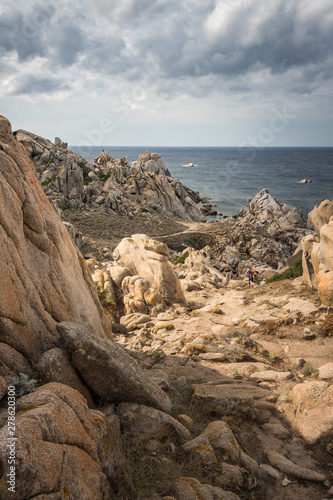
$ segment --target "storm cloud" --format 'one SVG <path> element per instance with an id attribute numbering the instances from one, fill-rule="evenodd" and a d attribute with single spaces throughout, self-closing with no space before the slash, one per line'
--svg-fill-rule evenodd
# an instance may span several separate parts
<path id="1" fill-rule="evenodd" d="M 52 0 L 29 3 L 19 0 L 15 4 L 0 8 L 0 41 L 1 71 L 8 79 L 1 84 L 2 95 L 42 95 L 56 93 L 59 99 L 59 90 L 73 89 L 73 95 L 87 92 L 96 97 L 102 92 L 112 99 L 138 85 L 154 94 L 154 99 L 180 99 L 186 96 L 195 99 L 205 99 L 207 95 L 250 100 L 260 93 L 264 95 L 296 96 L 296 100 L 313 93 L 329 95 L 332 87 L 333 55 L 333 5 L 331 0 L 322 0 L 318 3 L 307 0 L 218 0 L 214 1 L 184 0 L 180 2 L 172 0 Z"/>

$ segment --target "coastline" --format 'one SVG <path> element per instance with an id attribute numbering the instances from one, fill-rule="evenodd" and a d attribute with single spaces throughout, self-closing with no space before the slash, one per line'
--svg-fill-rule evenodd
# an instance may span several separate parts
<path id="1" fill-rule="evenodd" d="M 150 147 L 149 151 L 159 154 L 173 176 L 192 189 L 200 192 L 201 197 L 211 198 L 210 203 L 218 205 L 214 208 L 219 213 L 229 216 L 235 215 L 246 206 L 248 198 L 253 198 L 262 188 L 267 188 L 274 198 L 293 207 L 302 209 L 305 216 L 324 199 L 331 197 L 329 186 L 333 184 L 333 148 L 264 148 L 246 155 L 246 149 L 236 148 L 226 148 Z M 145 151 L 147 147 L 132 147 L 105 147 L 113 157 L 120 158 L 126 155 L 130 163 L 136 160 L 141 152 Z M 83 157 L 90 161 L 102 151 L 102 146 L 80 148 Z M 312 179 L 312 184 L 299 184 L 303 178 Z M 192 162 L 197 166 L 191 168 L 183 166 Z M 76 151 L 75 145 L 72 150 Z"/>

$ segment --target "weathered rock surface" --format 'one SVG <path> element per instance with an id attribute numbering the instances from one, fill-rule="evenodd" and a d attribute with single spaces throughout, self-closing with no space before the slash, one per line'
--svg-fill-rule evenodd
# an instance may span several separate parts
<path id="1" fill-rule="evenodd" d="M 71 365 L 67 355 L 61 348 L 53 348 L 43 354 L 37 365 L 37 370 L 43 381 L 47 383 L 55 382 L 64 384 L 69 386 L 81 393 L 87 401 L 89 406 L 94 404 L 88 389 L 81 381 L 77 372 Z"/>
<path id="2" fill-rule="evenodd" d="M 229 491 L 222 490 L 221 488 L 213 486 L 206 484 L 201 484 L 197 479 L 190 477 L 184 477 L 179 480 L 176 486 L 176 491 L 178 500 L 240 500 L 240 498 L 235 494 Z"/>
<path id="3" fill-rule="evenodd" d="M 199 270 L 201 261 L 204 273 L 215 268 L 214 272 L 231 273 L 244 277 L 248 265 L 256 265 L 260 271 L 262 276 L 271 277 L 278 268 L 286 265 L 287 261 L 299 247 L 302 238 L 308 235 L 313 235 L 313 230 L 308 228 L 301 211 L 280 204 L 272 198 L 267 190 L 261 190 L 254 199 L 249 201 L 248 206 L 239 212 L 237 216 L 227 217 L 217 223 L 198 228 L 196 232 L 167 236 L 164 240 L 169 247 L 185 253 L 184 246 L 195 247 L 195 251 L 189 251 L 189 255 L 185 261 L 184 267 Z"/>
<path id="4" fill-rule="evenodd" d="M 333 202 L 329 200 L 323 200 L 319 206 L 315 206 L 313 210 L 308 215 L 309 222 L 311 222 L 315 229 L 317 237 L 321 238 L 320 237 L 320 231 L 322 227 L 326 224 L 328 224 L 330 220 L 333 215 Z"/>
<path id="5" fill-rule="evenodd" d="M 119 451 L 121 447 L 118 428 L 109 425 L 107 417 L 98 411 L 90 411 L 84 398 L 76 391 L 62 384 L 52 383 L 44 386 L 35 392 L 20 398 L 17 402 L 16 435 L 16 472 L 16 493 L 9 492 L 5 473 L 7 469 L 7 427 L 0 429 L 0 461 L 1 465 L 0 496 L 5 500 L 13 499 L 22 500 L 42 495 L 46 497 L 62 498 L 107 500 L 118 498 L 111 486 L 117 476 L 119 468 Z"/>
<path id="6" fill-rule="evenodd" d="M 122 317 L 120 321 L 121 324 L 125 326 L 129 332 L 134 330 L 143 325 L 151 320 L 150 316 L 146 315 L 147 314 L 135 313 L 131 313 L 131 314 L 123 316 Z"/>
<path id="7" fill-rule="evenodd" d="M 7 389 L 7 383 L 5 379 L 1 376 L 0 377 L 0 402 L 3 399 L 6 393 Z"/>
<path id="8" fill-rule="evenodd" d="M 269 392 L 254 385 L 242 383 L 238 384 L 227 384 L 213 385 L 204 385 L 202 384 L 194 385 L 194 392 L 193 399 L 195 403 L 200 404 L 200 406 L 209 408 L 210 410 L 223 415 L 237 411 L 242 412 L 250 411 L 260 404 L 260 400 L 265 399 L 265 397 L 269 395 Z"/>
<path id="9" fill-rule="evenodd" d="M 314 443 L 324 436 L 331 434 L 333 430 L 333 386 L 323 381 L 315 381 L 304 384 L 299 384 L 294 387 L 290 394 L 292 400 L 295 413 L 297 429 L 306 441 L 311 444 Z"/>
<path id="10" fill-rule="evenodd" d="M 319 370 L 319 378 L 325 380 L 333 379 L 333 362 L 329 363 L 328 363 L 319 367 L 318 372 Z"/>
<path id="11" fill-rule="evenodd" d="M 127 353 L 111 340 L 96 337 L 88 326 L 62 322 L 57 327 L 65 346 L 71 357 L 71 364 L 77 369 L 88 386 L 106 402 L 117 402 L 130 401 L 145 404 L 169 412 L 171 408 L 171 404 L 169 398 L 158 386 L 151 382 L 136 362 Z"/>
<path id="12" fill-rule="evenodd" d="M 243 451 L 239 445 L 233 432 L 228 424 L 222 420 L 211 422 L 205 429 L 200 436 L 207 437 L 214 450 L 221 450 L 227 453 L 228 458 L 233 462 L 242 464 L 247 470 L 253 473 L 258 471 L 258 463 L 250 457 Z"/>
<path id="13" fill-rule="evenodd" d="M 200 200 L 199 196 L 172 176 L 166 168 L 162 159 L 158 154 L 146 152 L 141 154 L 132 167 L 125 158 L 114 160 L 107 151 L 103 150 L 100 156 L 95 159 L 93 163 L 88 163 L 82 156 L 67 149 L 67 144 L 58 141 L 52 142 L 39 136 L 20 129 L 16 133 L 16 138 L 26 149 L 35 165 L 38 178 L 43 185 L 47 195 L 52 202 L 60 207 L 95 209 L 101 209 L 109 213 L 116 212 L 123 215 L 144 210 L 157 211 L 161 213 L 178 217 L 184 220 L 205 221 L 204 217 L 196 205 Z"/>
<path id="14" fill-rule="evenodd" d="M 98 337 L 106 337 L 111 329 L 109 323 L 103 312 L 92 279 L 82 256 L 72 242 L 67 230 L 46 197 L 36 176 L 34 166 L 22 145 L 13 137 L 10 124 L 4 117 L 0 117 L 0 138 L 1 142 L 0 157 L 0 247 L 1 251 L 0 270 L 1 277 L 0 298 L 0 341 L 18 352 L 20 358 L 24 358 L 26 363 L 34 366 L 44 352 L 56 346 L 59 340 L 56 324 L 60 321 L 87 322 Z"/>
<path id="15" fill-rule="evenodd" d="M 191 440 L 186 442 L 183 446 L 184 451 L 189 452 L 195 455 L 200 457 L 201 460 L 204 465 L 212 465 L 217 463 L 217 459 L 212 446 L 209 441 L 208 436 L 201 435 Z"/>
<path id="16" fill-rule="evenodd" d="M 181 289 L 179 281 L 168 259 L 169 251 L 165 244 L 153 240 L 144 235 L 132 235 L 132 237 L 123 239 L 114 251 L 114 258 L 118 264 L 131 270 L 133 274 L 146 278 L 149 282 L 151 287 L 158 291 L 162 297 L 168 304 L 185 302 L 184 295 Z"/>
<path id="17" fill-rule="evenodd" d="M 280 372 L 271 370 L 267 370 L 267 371 L 253 373 L 249 378 L 253 380 L 260 381 L 276 381 L 287 380 L 293 378 L 293 376 L 292 372 Z"/>
<path id="18" fill-rule="evenodd" d="M 293 476 L 298 478 L 313 481 L 326 481 L 326 476 L 316 471 L 300 467 L 296 464 L 289 460 L 280 453 L 275 450 L 269 450 L 267 454 L 269 461 L 273 467 L 275 467 L 285 473 Z"/>
<path id="19" fill-rule="evenodd" d="M 117 406 L 117 415 L 119 416 L 121 424 L 124 430 L 137 440 L 146 440 L 154 438 L 159 439 L 165 438 L 175 433 L 182 443 L 191 439 L 191 434 L 180 422 L 169 415 L 163 412 L 147 406 L 130 403 L 122 403 Z"/>
<path id="20" fill-rule="evenodd" d="M 163 309 L 163 299 L 159 292 L 149 286 L 150 284 L 148 280 L 139 276 L 126 276 L 122 283 L 122 288 L 124 295 L 125 315 L 136 313 L 146 314 L 150 312 L 150 310 L 155 310 L 159 306 Z"/>
<path id="21" fill-rule="evenodd" d="M 310 236 L 303 238 L 302 242 L 303 250 L 303 277 L 305 282 L 314 289 L 318 289 L 318 294 L 323 304 L 328 305 L 332 305 L 333 289 L 333 222 L 332 218 L 333 214 L 333 202 L 324 199 L 318 207 L 316 206 L 313 211 L 309 213 L 309 220 L 315 228 L 316 236 Z"/>

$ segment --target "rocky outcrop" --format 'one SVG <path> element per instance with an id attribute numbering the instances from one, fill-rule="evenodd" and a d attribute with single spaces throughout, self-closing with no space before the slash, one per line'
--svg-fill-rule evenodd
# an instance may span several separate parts
<path id="1" fill-rule="evenodd" d="M 274 200 L 267 190 L 262 190 L 254 199 L 249 201 L 247 207 L 239 212 L 238 216 L 225 217 L 219 222 L 212 224 L 207 224 L 203 227 L 198 227 L 196 231 L 167 236 L 162 240 L 171 248 L 183 253 L 186 246 L 191 247 L 202 254 L 190 252 L 186 266 L 192 266 L 194 270 L 200 268 L 200 260 L 206 269 L 211 271 L 212 267 L 225 274 L 230 273 L 244 277 L 247 265 L 255 265 L 272 276 L 274 270 L 285 267 L 304 237 L 313 234 L 313 230 L 306 223 L 300 210 L 283 205 Z M 297 260 L 301 258 L 301 252 L 297 256 Z"/>
<path id="2" fill-rule="evenodd" d="M 63 342 L 71 358 L 71 363 L 78 371 L 88 386 L 92 390 L 106 402 L 114 402 L 131 401 L 148 405 L 169 412 L 171 408 L 171 404 L 169 398 L 160 388 L 150 381 L 143 371 L 135 361 L 113 341 L 96 337 L 86 325 L 75 325 L 71 323 L 62 322 L 57 327 Z"/>
<path id="3" fill-rule="evenodd" d="M 306 384 L 299 384 L 294 387 L 290 394 L 292 400 L 295 413 L 296 423 L 296 428 L 308 443 L 313 444 L 323 437 L 332 435 L 333 427 L 333 386 L 323 381 L 313 381 Z"/>
<path id="4" fill-rule="evenodd" d="M 66 144 L 57 139 L 54 144 L 48 140 L 23 130 L 17 130 L 16 135 L 17 140 L 23 144 L 35 165 L 38 178 L 42 184 L 49 199 L 56 205 L 65 209 L 78 207 L 82 208 L 103 210 L 107 213 L 131 214 L 143 211 L 156 211 L 166 215 L 171 215 L 184 220 L 204 221 L 205 217 L 196 205 L 200 200 L 199 195 L 188 188 L 172 176 L 166 168 L 162 159 L 158 154 L 148 152 L 142 153 L 132 167 L 128 162 L 127 158 L 117 159 L 112 159 L 109 153 L 103 150 L 100 156 L 90 163 L 78 154 L 68 149 Z"/>
<path id="5" fill-rule="evenodd" d="M 313 211 L 309 213 L 309 218 L 315 229 L 317 235 L 304 237 L 302 241 L 303 253 L 303 277 L 305 282 L 313 288 L 318 290 L 318 294 L 324 305 L 332 305 L 333 293 L 333 202 L 324 199 L 318 207 L 316 206 Z"/>
<path id="6" fill-rule="evenodd" d="M 13 361 L 10 372 L 16 365 L 20 371 L 23 365 L 34 367 L 44 352 L 57 346 L 59 339 L 56 326 L 59 321 L 84 322 L 89 324 L 94 334 L 100 337 L 107 337 L 110 332 L 110 324 L 104 314 L 88 269 L 81 254 L 72 242 L 67 230 L 51 205 L 35 175 L 35 169 L 24 148 L 12 135 L 10 123 L 4 117 L 0 117 L 0 138 L 1 142 L 0 157 L 0 246 L 1 250 L 0 271 L 1 278 L 0 297 L 0 360 L 2 357 L 1 352 L 10 349 Z M 1 364 L 1 375 L 10 375 L 5 364 Z"/>
<path id="7" fill-rule="evenodd" d="M 308 218 L 313 225 L 316 232 L 317 237 L 320 238 L 320 231 L 322 227 L 326 224 L 328 224 L 330 220 L 333 215 L 333 202 L 329 200 L 323 200 L 319 206 L 315 206 L 313 210 L 309 213 Z"/>
<path id="8" fill-rule="evenodd" d="M 130 403 L 121 403 L 117 408 L 117 414 L 119 417 L 123 429 L 138 441 L 153 439 L 161 439 L 169 437 L 171 434 L 175 434 L 177 438 L 184 442 L 191 439 L 191 434 L 178 420 L 163 412 L 147 406 Z"/>
<path id="9" fill-rule="evenodd" d="M 44 386 L 35 392 L 20 398 L 17 402 L 17 414 L 15 432 L 15 479 L 15 493 L 9 491 L 6 474 L 7 469 L 8 441 L 7 425 L 0 430 L 0 462 L 1 468 L 0 495 L 3 500 L 23 500 L 32 498 L 70 498 L 74 500 L 91 499 L 106 500 L 119 498 L 113 490 L 112 485 L 115 481 L 122 466 L 121 458 L 122 448 L 117 416 L 109 419 L 99 411 L 91 411 L 87 406 L 85 399 L 76 391 L 63 384 L 52 383 Z"/>
<path id="10" fill-rule="evenodd" d="M 114 251 L 114 259 L 118 264 L 131 270 L 133 274 L 144 278 L 149 281 L 151 287 L 158 291 L 167 304 L 178 303 L 183 303 L 185 300 L 179 281 L 168 259 L 169 253 L 168 247 L 163 243 L 151 239 L 144 235 L 132 235 L 132 237 L 123 239 Z"/>
<path id="11" fill-rule="evenodd" d="M 159 292 L 150 287 L 149 281 L 139 276 L 127 276 L 122 283 L 122 289 L 124 293 L 124 301 L 125 313 L 126 315 L 139 312 L 139 313 L 146 314 L 157 309 L 159 305 L 163 310 L 163 299 Z"/>
<path id="12" fill-rule="evenodd" d="M 304 219 L 302 210 L 281 204 L 272 197 L 267 189 L 263 189 L 253 199 L 248 201 L 247 207 L 241 211 L 233 222 L 231 218 L 225 220 L 230 224 L 232 222 L 232 231 L 222 250 L 217 243 L 213 248 L 217 256 L 223 259 L 229 267 L 229 270 L 235 270 L 239 264 L 250 259 L 257 264 L 264 263 L 276 269 L 278 265 L 285 266 L 288 258 L 290 258 L 298 246 L 302 238 L 312 232 Z"/>
<path id="13" fill-rule="evenodd" d="M 183 220 L 204 221 L 205 219 L 196 205 L 201 200 L 198 194 L 189 189 L 176 179 L 171 177 L 170 172 L 165 168 L 163 160 L 159 155 L 146 152 L 140 155 L 138 159 L 133 165 L 130 172 L 133 176 L 133 184 L 136 189 L 136 195 L 139 202 L 148 208 L 154 209 L 160 207 L 163 212 L 170 213 L 178 217 Z"/>

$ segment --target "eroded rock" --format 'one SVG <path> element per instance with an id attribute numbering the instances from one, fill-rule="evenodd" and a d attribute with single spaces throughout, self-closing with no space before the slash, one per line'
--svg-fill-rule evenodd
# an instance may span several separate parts
<path id="1" fill-rule="evenodd" d="M 7 470 L 7 428 L 0 429 L 0 459 L 2 475 L 0 482 L 0 495 L 3 500 L 32 498 L 41 495 L 60 495 L 56 498 L 68 497 L 78 500 L 92 498 L 99 500 L 116 499 L 117 497 L 110 485 L 117 476 L 114 449 L 122 447 L 117 432 L 114 436 L 112 426 L 108 425 L 106 416 L 97 411 L 92 412 L 88 409 L 85 399 L 77 391 L 62 384 L 52 383 L 44 386 L 35 392 L 20 398 L 17 402 L 16 435 L 16 463 L 21 464 L 16 469 L 16 493 L 8 492 L 5 474 Z"/>
<path id="2" fill-rule="evenodd" d="M 333 428 L 333 385 L 329 386 L 329 384 L 323 381 L 313 381 L 306 384 L 297 384 L 292 390 L 290 394 L 292 401 L 296 419 L 296 425 L 297 429 L 306 441 L 311 444 L 315 443 L 324 436 L 332 432 Z"/>
<path id="3" fill-rule="evenodd" d="M 1 140 L 0 161 L 0 250 L 1 254 L 0 269 L 2 284 L 0 288 L 0 341 L 7 344 L 26 358 L 33 367 L 45 351 L 55 347 L 60 338 L 55 327 L 58 321 L 87 322 L 98 337 L 107 337 L 110 332 L 110 323 L 104 315 L 93 283 L 83 258 L 69 236 L 68 232 L 48 200 L 36 176 L 34 166 L 22 145 L 13 137 L 10 124 L 4 117 L 0 117 L 0 136 Z"/>
<path id="4" fill-rule="evenodd" d="M 77 369 L 88 386 L 106 402 L 116 402 L 131 401 L 148 405 L 169 412 L 171 408 L 171 404 L 169 398 L 158 386 L 151 382 L 136 362 L 127 353 L 111 340 L 96 337 L 86 325 L 62 322 L 57 327 L 63 342 L 71 358 L 71 364 Z"/>
<path id="5" fill-rule="evenodd" d="M 168 304 L 179 303 L 185 303 L 184 295 L 181 289 L 179 281 L 168 259 L 169 251 L 165 244 L 153 240 L 144 235 L 132 235 L 132 238 L 124 238 L 116 248 L 114 252 L 114 256 L 117 263 L 130 269 L 134 274 L 142 277 L 148 280 L 152 288 L 158 291 Z"/>

